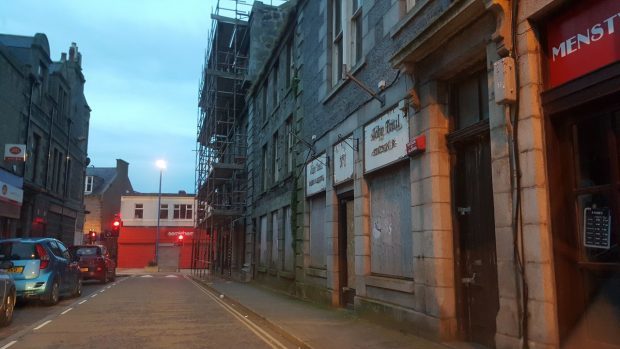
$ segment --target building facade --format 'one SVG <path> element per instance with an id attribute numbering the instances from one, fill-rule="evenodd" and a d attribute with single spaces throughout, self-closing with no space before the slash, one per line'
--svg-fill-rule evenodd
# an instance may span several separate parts
<path id="1" fill-rule="evenodd" d="M 475 0 L 324 0 L 291 2 L 291 16 L 284 26 L 287 36 L 274 29 L 278 39 L 265 60 L 250 58 L 249 66 L 262 66 L 247 95 L 249 196 L 246 208 L 245 264 L 255 282 L 286 290 L 292 295 L 338 307 L 346 307 L 384 324 L 435 339 L 473 342 L 488 348 L 619 348 L 620 296 L 617 214 L 617 167 L 618 61 L 620 11 L 617 1 L 601 0 L 587 2 Z M 287 115 L 292 115 L 293 154 L 293 175 L 289 180 L 281 170 L 283 148 L 273 147 L 279 140 Z M 271 86 L 282 86 L 282 55 L 290 36 L 293 49 L 294 96 Z M 286 273 L 288 245 L 293 249 L 294 273 Z M 290 201 L 291 214 L 282 214 Z M 287 242 L 287 225 L 292 233 Z"/>
<path id="2" fill-rule="evenodd" d="M 181 268 L 190 268 L 192 258 L 194 231 L 195 208 L 196 208 L 194 195 L 181 192 L 177 194 L 162 193 L 161 197 L 156 193 L 134 193 L 121 196 L 121 207 L 120 212 L 123 222 L 118 239 L 118 268 L 142 268 L 149 265 L 157 265 L 160 270 L 177 270 Z M 158 211 L 158 201 L 161 205 Z"/>
<path id="3" fill-rule="evenodd" d="M 121 211 L 121 196 L 134 193 L 128 174 L 128 163 L 121 159 L 117 159 L 116 167 L 112 168 L 100 167 L 90 167 L 86 168 L 86 175 L 84 189 L 84 202 L 87 213 L 84 225 L 84 238 L 86 239 L 87 233 L 93 231 L 97 233 L 101 233 L 112 230 L 112 225 L 115 215 L 119 215 Z"/>
<path id="4" fill-rule="evenodd" d="M 20 159 L 5 159 L 2 163 L 3 182 L 7 184 L 7 192 L 13 192 L 12 205 L 20 206 L 18 217 L 14 212 L 1 218 L 3 237 L 51 236 L 70 244 L 81 241 L 84 218 L 83 195 L 84 170 L 88 163 L 86 156 L 90 111 L 84 95 L 85 80 L 81 68 L 81 54 L 74 42 L 69 49 L 69 54 L 63 53 L 59 61 L 53 61 L 50 56 L 49 44 L 44 33 L 32 36 L 0 35 L 3 76 L 10 78 L 2 80 L 2 124 L 10 126 L 0 131 L 2 147 L 7 149 L 22 150 Z M 15 200 L 18 195 L 22 199 Z"/>
<path id="5" fill-rule="evenodd" d="M 247 94 L 248 145 L 248 191 L 246 216 L 245 276 L 289 292 L 293 292 L 295 285 L 295 246 L 292 221 L 295 206 L 293 202 L 296 184 L 299 180 L 294 150 L 297 135 L 295 129 L 298 122 L 297 114 L 299 95 L 295 85 L 294 42 L 296 11 L 296 0 L 277 6 L 254 3 L 249 21 L 250 43 L 249 58 L 250 62 L 247 78 L 253 83 Z"/>

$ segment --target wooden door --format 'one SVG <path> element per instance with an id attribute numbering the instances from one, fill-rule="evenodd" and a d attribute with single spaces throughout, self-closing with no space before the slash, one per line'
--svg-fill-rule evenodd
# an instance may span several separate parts
<path id="1" fill-rule="evenodd" d="M 459 141 L 455 146 L 455 158 L 452 176 L 454 188 L 454 213 L 458 240 L 457 238 L 458 288 L 460 311 L 460 328 L 467 340 L 493 347 L 496 328 L 496 317 L 499 307 L 495 237 L 490 144 L 487 126 L 478 134 Z"/>

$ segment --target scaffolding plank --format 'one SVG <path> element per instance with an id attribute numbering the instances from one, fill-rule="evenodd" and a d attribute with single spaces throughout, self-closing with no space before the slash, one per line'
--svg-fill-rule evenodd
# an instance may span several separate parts
<path id="1" fill-rule="evenodd" d="M 243 25 L 247 25 L 249 23 L 246 21 L 242 20 L 228 17 L 220 15 L 215 14 L 211 14 L 211 19 L 217 20 L 219 22 L 231 24 Z"/>
<path id="2" fill-rule="evenodd" d="M 238 80 L 243 80 L 244 77 L 241 75 L 225 72 L 213 69 L 207 69 L 207 74 L 210 75 L 229 79 Z"/>

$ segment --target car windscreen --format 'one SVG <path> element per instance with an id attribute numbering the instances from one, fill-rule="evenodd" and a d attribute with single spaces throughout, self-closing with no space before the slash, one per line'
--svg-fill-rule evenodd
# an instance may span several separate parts
<path id="1" fill-rule="evenodd" d="M 16 242 L 0 242 L 0 261 L 11 260 L 27 260 L 38 259 L 38 257 L 34 243 L 28 243 Z"/>
<path id="2" fill-rule="evenodd" d="M 76 248 L 72 248 L 72 253 L 77 256 L 95 256 L 99 255 L 99 252 L 97 247 L 80 247 Z"/>

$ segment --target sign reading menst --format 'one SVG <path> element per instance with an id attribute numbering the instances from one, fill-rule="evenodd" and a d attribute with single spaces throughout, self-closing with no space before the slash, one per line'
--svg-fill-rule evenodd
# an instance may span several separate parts
<path id="1" fill-rule="evenodd" d="M 620 60 L 620 0 L 600 0 L 598 1 L 578 1 L 566 11 L 548 21 L 546 26 L 548 82 L 549 89 L 555 87 L 614 62 Z"/>

